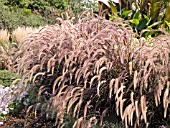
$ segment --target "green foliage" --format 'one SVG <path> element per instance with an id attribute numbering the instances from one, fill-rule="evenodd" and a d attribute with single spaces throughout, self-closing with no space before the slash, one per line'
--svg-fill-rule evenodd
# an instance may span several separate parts
<path id="1" fill-rule="evenodd" d="M 40 16 L 33 14 L 32 14 L 30 10 L 25 8 L 23 9 L 19 9 L 14 7 L 10 8 L 7 6 L 5 6 L 1 4 L 0 13 L 0 29 L 6 29 L 10 32 L 11 32 L 16 28 L 20 26 L 20 27 L 23 26 L 29 26 L 36 27 L 41 26 L 46 24 L 46 22 L 44 18 Z"/>
<path id="2" fill-rule="evenodd" d="M 63 128 L 70 128 L 74 125 L 75 119 L 67 114 L 65 114 L 64 119 L 65 124 Z"/>
<path id="3" fill-rule="evenodd" d="M 23 11 L 26 16 L 30 16 L 32 12 L 31 11 L 30 9 L 23 8 Z"/>
<path id="4" fill-rule="evenodd" d="M 169 29 L 166 23 L 165 22 L 170 20 L 169 17 L 169 12 L 170 1 L 168 0 L 145 0 L 141 1 L 131 0 L 123 0 L 122 3 L 121 9 L 117 15 L 118 9 L 119 7 L 120 9 L 120 5 L 116 6 L 111 2 L 109 2 L 112 13 L 112 15 L 110 15 L 110 19 L 114 19 L 118 16 L 122 18 L 130 21 L 131 25 L 135 32 L 140 33 L 141 33 L 141 31 L 145 29 L 149 30 L 162 28 L 163 29 Z M 145 32 L 142 36 L 147 37 L 150 35 L 154 36 L 154 37 L 160 35 L 160 32 L 154 32 L 154 35 L 153 34 L 152 32 L 150 33 Z"/>
<path id="5" fill-rule="evenodd" d="M 97 3 L 95 2 L 88 1 L 84 0 L 78 1 L 80 0 L 0 0 L 3 4 L 9 7 L 14 7 L 21 8 L 25 10 L 25 9 L 29 9 L 33 12 L 39 12 L 37 13 L 44 17 L 48 20 L 48 18 L 52 18 L 49 16 L 52 14 L 58 13 L 55 15 L 60 16 L 60 13 L 62 13 L 66 11 L 67 10 L 72 10 L 74 14 L 75 17 L 77 17 L 79 13 L 80 13 L 84 10 L 93 9 L 95 12 L 97 8 Z M 47 23 L 55 23 L 53 22 L 47 21 L 49 22 Z"/>
<path id="6" fill-rule="evenodd" d="M 19 78 L 19 76 L 14 73 L 11 72 L 7 70 L 0 70 L 0 85 L 2 85 L 6 87 L 9 87 L 15 79 Z"/>

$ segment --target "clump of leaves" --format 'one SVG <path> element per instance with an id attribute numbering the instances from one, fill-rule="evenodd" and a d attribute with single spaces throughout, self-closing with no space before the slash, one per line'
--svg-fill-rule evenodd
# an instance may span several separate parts
<path id="1" fill-rule="evenodd" d="M 72 127 L 94 127 L 96 124 L 103 125 L 103 118 L 107 115 L 111 116 L 115 113 L 124 123 L 126 127 L 130 126 L 138 127 L 143 125 L 147 126 L 152 123 L 150 119 L 160 112 L 154 110 L 162 105 L 163 114 L 162 119 L 167 117 L 169 101 L 169 65 L 170 67 L 169 58 L 170 48 L 169 36 L 160 37 L 152 41 L 152 48 L 148 43 L 150 42 L 134 42 L 134 35 L 128 24 L 118 20 L 112 22 L 99 17 L 95 18 L 90 16 L 79 21 L 75 24 L 68 20 L 64 20 L 60 19 L 60 24 L 53 25 L 45 28 L 25 39 L 20 49 L 17 53 L 15 69 L 23 76 L 21 81 L 26 87 L 29 82 L 32 82 L 30 89 L 38 88 L 37 101 L 34 106 L 30 106 L 28 110 L 34 107 L 35 111 L 41 107 L 42 112 L 46 114 L 47 117 L 55 118 L 57 127 L 65 126 L 64 117 L 65 113 L 77 120 Z M 158 41 L 162 39 L 163 41 Z M 138 43 L 138 45 L 133 44 Z"/>
<path id="2" fill-rule="evenodd" d="M 169 33 L 169 24 L 170 20 L 169 16 L 170 10 L 170 1 L 166 0 L 144 0 L 140 1 L 134 0 L 122 0 L 121 3 L 122 4 L 116 5 L 110 0 L 103 1 L 101 0 L 99 2 L 99 11 L 104 11 L 104 9 L 106 9 L 110 10 L 109 15 L 110 18 L 108 19 L 112 20 L 118 17 L 120 17 L 129 21 L 135 32 L 139 33 L 144 29 L 150 30 L 159 28 L 166 29 Z M 151 36 L 155 37 L 161 34 L 159 31 L 152 33 L 148 33 L 141 35 L 145 37 Z M 101 8 L 101 6 L 104 7 L 106 8 Z"/>

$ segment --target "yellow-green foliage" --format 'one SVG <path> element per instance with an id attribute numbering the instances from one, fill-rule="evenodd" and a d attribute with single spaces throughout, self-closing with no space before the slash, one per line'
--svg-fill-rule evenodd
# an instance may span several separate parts
<path id="1" fill-rule="evenodd" d="M 36 111 L 41 105 L 42 111 L 46 110 L 47 118 L 51 115 L 56 119 L 56 126 L 64 125 L 64 119 L 65 112 L 77 120 L 72 127 L 76 128 L 86 128 L 97 124 L 102 125 L 103 119 L 106 115 L 111 116 L 116 113 L 124 123 L 126 127 L 130 126 L 139 127 L 143 126 L 147 127 L 152 124 L 154 124 L 156 117 L 164 119 L 168 118 L 170 94 L 169 89 L 170 64 L 169 60 L 170 48 L 170 36 L 164 35 L 158 37 L 150 43 L 154 45 L 151 47 L 148 42 L 134 42 L 134 34 L 127 24 L 123 23 L 123 21 L 116 20 L 113 22 L 106 20 L 100 17 L 87 17 L 74 24 L 68 20 L 59 19 L 61 23 L 52 26 L 46 27 L 39 32 L 28 37 L 22 45 L 16 56 L 16 70 L 23 76 L 21 81 L 26 87 L 28 82 L 32 82 L 30 89 L 39 88 L 37 98 L 42 100 L 37 101 L 35 109 Z M 133 44 L 138 43 L 138 45 Z"/>

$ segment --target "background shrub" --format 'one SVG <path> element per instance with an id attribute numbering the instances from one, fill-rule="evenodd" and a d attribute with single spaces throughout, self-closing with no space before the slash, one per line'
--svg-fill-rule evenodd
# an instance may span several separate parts
<path id="1" fill-rule="evenodd" d="M 6 29 L 10 32 L 11 32 L 16 28 L 20 26 L 20 27 L 23 26 L 29 26 L 36 27 L 41 26 L 47 24 L 47 23 L 43 17 L 38 15 L 32 14 L 33 13 L 29 14 L 26 14 L 26 12 L 24 10 L 16 8 L 17 7 L 10 7 L 6 6 L 1 3 L 0 14 L 0 29 Z"/>
<path id="2" fill-rule="evenodd" d="M 114 2 L 108 0 L 108 3 L 109 7 L 101 2 L 99 2 L 99 10 L 103 12 L 102 8 L 104 9 L 108 9 L 109 11 L 109 12 L 108 16 L 110 20 L 120 17 L 124 19 L 129 20 L 134 31 L 134 32 L 141 33 L 142 30 L 146 29 L 149 31 L 145 31 L 142 35 L 144 37 L 155 37 L 161 34 L 161 32 L 159 31 L 153 31 L 151 30 L 160 29 L 167 30 L 169 33 L 169 24 L 170 20 L 169 16 L 170 10 L 170 1 L 166 0 L 145 0 L 141 1 L 131 0 L 121 0 L 121 5 L 115 5 Z M 149 33 L 147 32 L 150 31 Z"/>
<path id="3" fill-rule="evenodd" d="M 61 16 L 62 13 L 67 11 L 69 10 L 72 14 L 72 16 L 77 17 L 82 11 L 86 10 L 92 10 L 96 11 L 97 9 L 97 2 L 90 1 L 86 1 L 82 0 L 83 1 L 76 0 L 72 1 L 64 0 L 52 0 L 54 1 L 48 0 L 38 0 L 34 1 L 30 0 L 25 1 L 21 0 L 0 0 L 1 5 L 0 12 L 4 13 L 2 14 L 4 15 L 0 15 L 4 20 L 5 18 L 5 22 L 9 20 L 16 23 L 12 24 L 11 22 L 8 23 L 14 25 L 18 25 L 31 26 L 35 27 L 36 26 L 41 26 L 45 24 L 55 24 L 56 22 L 56 18 Z M 2 28 L 3 24 L 0 23 L 0 28 Z M 9 14 L 11 17 L 10 19 L 8 16 Z M 7 16 L 7 17 L 5 16 L 6 14 Z M 0 21 L 1 23 L 1 18 Z"/>

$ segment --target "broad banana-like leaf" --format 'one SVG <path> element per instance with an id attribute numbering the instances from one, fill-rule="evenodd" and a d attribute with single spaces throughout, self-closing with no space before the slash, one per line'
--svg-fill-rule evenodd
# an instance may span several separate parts
<path id="1" fill-rule="evenodd" d="M 145 18 L 144 18 L 140 20 L 138 25 L 137 26 L 137 30 L 141 31 L 143 29 L 147 27 L 147 22 L 149 21 Z"/>
<path id="2" fill-rule="evenodd" d="M 132 10 L 126 10 L 122 12 L 121 15 L 122 18 L 127 18 L 132 12 Z"/>
<path id="3" fill-rule="evenodd" d="M 165 22 L 169 29 L 170 29 L 170 22 L 166 21 Z"/>
<path id="4" fill-rule="evenodd" d="M 128 8 L 129 4 L 129 1 L 127 0 L 123 0 L 123 2 L 124 2 L 126 7 L 124 8 L 128 9 L 129 7 Z"/>
<path id="5" fill-rule="evenodd" d="M 98 3 L 103 3 L 107 6 L 110 7 L 109 2 L 108 4 L 108 0 L 98 0 Z"/>
<path id="6" fill-rule="evenodd" d="M 156 21 L 160 13 L 161 8 L 162 6 L 161 7 L 162 3 L 162 0 L 160 0 L 156 2 L 153 1 L 155 0 L 151 1 L 154 3 L 151 3 L 151 5 L 150 16 L 152 21 Z"/>
<path id="7" fill-rule="evenodd" d="M 117 8 L 116 7 L 111 1 L 107 0 L 98 0 L 98 3 L 99 9 L 101 12 L 107 9 L 110 10 L 111 8 L 112 14 L 114 14 L 116 17 L 117 15 Z M 114 0 L 115 3 L 119 3 L 119 0 Z M 109 12 L 108 13 L 109 15 Z"/>
<path id="8" fill-rule="evenodd" d="M 166 7 L 165 16 L 165 20 L 169 22 L 170 22 L 170 0 L 168 0 L 166 3 Z"/>
<path id="9" fill-rule="evenodd" d="M 142 12 L 145 8 L 145 6 L 146 8 L 149 2 L 149 0 L 141 0 L 140 5 L 140 9 Z"/>
<path id="10" fill-rule="evenodd" d="M 131 20 L 130 21 L 130 22 L 136 25 L 140 24 L 139 23 L 139 19 L 133 19 Z"/>
<path id="11" fill-rule="evenodd" d="M 148 4 L 149 0 L 142 0 L 140 4 L 140 10 L 143 11 L 144 9 Z"/>
<path id="12" fill-rule="evenodd" d="M 106 10 L 110 10 L 110 5 L 108 1 L 109 0 L 98 0 L 98 3 L 99 11 L 102 12 Z M 108 14 L 108 11 L 107 12 Z"/>
<path id="13" fill-rule="evenodd" d="M 116 16 L 117 16 L 117 9 L 115 5 L 109 1 L 108 3 L 109 3 L 112 13 L 113 14 Z"/>

